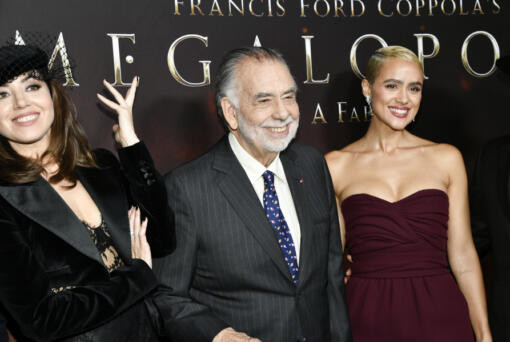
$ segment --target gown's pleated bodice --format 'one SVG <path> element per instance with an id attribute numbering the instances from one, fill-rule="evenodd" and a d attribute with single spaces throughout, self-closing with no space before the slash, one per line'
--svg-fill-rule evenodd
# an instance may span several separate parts
<path id="1" fill-rule="evenodd" d="M 474 341 L 465 300 L 450 272 L 447 257 L 447 237 L 449 201 L 446 193 L 438 189 L 424 189 L 395 202 L 390 202 L 368 194 L 354 194 L 342 201 L 342 211 L 346 228 L 346 245 L 353 258 L 352 275 L 347 285 L 347 297 L 355 342 L 376 341 Z"/>

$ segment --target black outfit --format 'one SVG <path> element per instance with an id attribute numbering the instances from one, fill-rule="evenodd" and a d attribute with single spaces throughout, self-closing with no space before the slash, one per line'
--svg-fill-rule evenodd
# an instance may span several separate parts
<path id="1" fill-rule="evenodd" d="M 99 167 L 95 168 L 76 167 L 80 180 L 100 210 L 115 248 L 124 264 L 109 272 L 87 229 L 50 185 L 41 177 L 34 182 L 18 185 L 0 183 L 0 301 L 19 326 L 19 331 L 29 338 L 41 341 L 64 339 L 68 341 L 149 341 L 157 339 L 152 330 L 150 320 L 157 319 L 149 315 L 144 301 L 158 284 L 153 272 L 143 260 L 131 259 L 131 245 L 127 212 L 131 205 L 139 206 L 149 221 L 147 236 L 154 257 L 167 255 L 174 247 L 175 238 L 166 203 L 166 193 L 161 178 L 154 168 L 152 160 L 143 143 L 139 143 L 119 150 L 120 164 L 110 151 L 104 150 L 94 151 Z"/>
<path id="2" fill-rule="evenodd" d="M 491 251 L 492 255 L 491 279 L 490 284 L 488 304 L 489 318 L 493 338 L 495 342 L 505 342 L 510 341 L 510 252 L 509 248 L 510 244 L 510 135 L 492 141 L 483 148 L 478 158 L 470 191 L 471 220 L 474 242 L 481 257 Z"/>
<path id="3" fill-rule="evenodd" d="M 169 293 L 158 293 L 152 297 L 161 313 L 164 334 L 174 342 L 210 342 L 217 333 L 228 326 L 266 342 L 291 342 L 302 341 L 304 336 L 307 342 L 350 342 L 350 328 L 345 303 L 340 233 L 335 196 L 327 166 L 322 155 L 313 148 L 294 142 L 280 156 L 293 199 L 301 229 L 301 242 L 298 285 L 294 285 L 273 229 L 247 175 L 231 149 L 226 136 L 203 156 L 173 171 L 165 179 L 169 196 L 169 206 L 175 214 L 177 246 L 172 256 L 153 261 L 155 272 L 161 274 L 162 282 L 170 287 Z"/>
<path id="4" fill-rule="evenodd" d="M 0 342 L 8 342 L 8 337 L 7 333 L 6 322 L 4 317 L 0 311 Z"/>

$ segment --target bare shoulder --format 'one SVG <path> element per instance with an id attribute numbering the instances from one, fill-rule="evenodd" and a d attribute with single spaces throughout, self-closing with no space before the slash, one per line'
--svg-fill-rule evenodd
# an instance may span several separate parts
<path id="1" fill-rule="evenodd" d="M 431 150 L 431 157 L 438 161 L 440 164 L 455 166 L 453 165 L 459 164 L 463 166 L 463 158 L 461 153 L 458 148 L 454 146 L 449 144 L 442 143 L 440 144 L 435 144 Z"/>
<path id="2" fill-rule="evenodd" d="M 325 156 L 325 158 L 329 168 L 335 168 L 342 163 L 347 155 L 346 154 L 346 153 L 341 150 L 336 150 L 328 152 Z"/>
<path id="3" fill-rule="evenodd" d="M 420 137 L 409 133 L 408 131 L 407 133 L 406 138 L 406 145 L 405 143 L 404 148 L 406 147 L 412 150 L 420 149 L 423 152 L 427 152 L 436 148 L 439 144 L 433 141 L 426 139 Z"/>
<path id="4" fill-rule="evenodd" d="M 412 144 L 414 148 L 419 148 L 422 152 L 426 154 L 428 158 L 432 159 L 439 162 L 462 162 L 462 155 L 458 149 L 454 146 L 450 144 L 433 142 L 433 141 L 421 138 L 416 136 L 412 136 Z"/>
<path id="5" fill-rule="evenodd" d="M 325 158 L 329 168 L 332 175 L 340 171 L 347 165 L 350 163 L 358 148 L 357 146 L 359 141 L 350 144 L 346 146 L 341 149 L 332 151 L 326 154 Z"/>
<path id="6" fill-rule="evenodd" d="M 424 157 L 427 162 L 434 165 L 440 169 L 448 172 L 460 167 L 464 168 L 464 164 L 462 155 L 458 148 L 450 144 L 444 143 L 439 143 L 429 140 L 421 138 L 417 136 L 411 135 L 410 138 L 410 146 L 411 150 L 418 152 L 420 156 Z"/>
<path id="7" fill-rule="evenodd" d="M 438 144 L 434 144 L 429 150 L 427 154 L 428 158 L 431 162 L 437 169 L 442 171 L 447 176 L 449 180 L 463 178 L 466 172 L 463 158 L 461 153 L 458 148 L 449 144 L 442 143 Z"/>
<path id="8" fill-rule="evenodd" d="M 341 193 L 347 184 L 348 179 L 352 179 L 351 174 L 355 168 L 356 156 L 358 156 L 360 149 L 358 145 L 358 141 L 357 141 L 339 150 L 329 152 L 325 157 L 337 196 Z"/>

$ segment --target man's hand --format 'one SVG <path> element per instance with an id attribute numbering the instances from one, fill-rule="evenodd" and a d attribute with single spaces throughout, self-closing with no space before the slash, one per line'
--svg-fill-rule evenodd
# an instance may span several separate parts
<path id="1" fill-rule="evenodd" d="M 247 342 L 245 341 L 254 342 L 263 342 L 257 338 L 253 338 L 249 336 L 244 333 L 235 331 L 234 329 L 229 327 L 224 329 L 217 334 L 214 338 L 212 342 Z"/>

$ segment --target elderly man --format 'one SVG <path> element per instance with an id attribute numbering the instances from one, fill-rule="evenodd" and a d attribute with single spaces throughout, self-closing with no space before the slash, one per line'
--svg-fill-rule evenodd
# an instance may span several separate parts
<path id="1" fill-rule="evenodd" d="M 272 49 L 251 47 L 231 51 L 224 59 L 217 76 L 216 97 L 219 113 L 230 131 L 209 152 L 172 172 L 166 178 L 170 206 L 174 213 L 177 235 L 177 249 L 171 256 L 157 263 L 163 283 L 172 289 L 158 295 L 155 302 L 163 321 L 166 335 L 174 342 L 220 341 L 309 342 L 350 341 L 350 332 L 344 296 L 341 244 L 335 198 L 327 166 L 321 154 L 313 148 L 292 141 L 298 128 L 299 110 L 296 100 L 296 84 L 283 57 Z"/>

